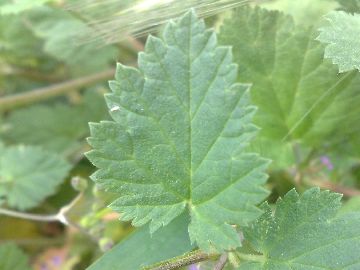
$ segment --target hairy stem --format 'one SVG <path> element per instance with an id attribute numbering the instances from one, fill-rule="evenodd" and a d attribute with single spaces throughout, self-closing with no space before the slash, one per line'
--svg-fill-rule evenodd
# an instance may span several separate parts
<path id="1" fill-rule="evenodd" d="M 181 256 L 173 258 L 169 260 L 163 261 L 157 264 L 147 267 L 143 268 L 143 270 L 168 270 L 177 269 L 181 267 L 187 266 L 195 263 L 211 259 L 216 258 L 220 255 L 216 254 L 206 254 L 199 250 L 194 251 Z"/>
<path id="2" fill-rule="evenodd" d="M 13 108 L 20 106 L 27 105 L 32 103 L 37 102 L 61 95 L 63 95 L 71 91 L 78 90 L 82 87 L 90 85 L 94 83 L 103 81 L 112 77 L 113 77 L 115 72 L 113 68 L 105 71 L 90 75 L 75 79 L 65 82 L 59 83 L 46 87 L 41 88 L 28 92 L 7 96 L 0 98 L 0 108 L 3 110 Z"/>

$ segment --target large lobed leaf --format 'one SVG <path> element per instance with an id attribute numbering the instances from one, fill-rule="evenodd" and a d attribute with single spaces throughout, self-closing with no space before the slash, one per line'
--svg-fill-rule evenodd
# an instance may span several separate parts
<path id="1" fill-rule="evenodd" d="M 7 205 L 22 210 L 28 209 L 36 206 L 44 199 L 55 192 L 57 187 L 66 177 L 71 167 L 66 161 L 56 154 L 48 153 L 37 147 L 21 146 L 5 147 L 0 145 L 0 198 L 5 200 Z"/>
<path id="2" fill-rule="evenodd" d="M 327 44 L 325 51 L 325 58 L 329 58 L 332 59 L 333 63 L 338 65 L 340 73 L 356 69 L 360 70 L 360 42 L 359 38 L 360 32 L 360 14 L 351 14 L 341 11 L 333 11 L 325 17 L 329 21 L 330 25 L 320 28 L 320 34 L 317 39 Z"/>
<path id="3" fill-rule="evenodd" d="M 316 147 L 331 143 L 335 144 L 334 140 L 344 140 L 355 133 L 360 113 L 360 91 L 359 93 L 360 78 L 359 74 L 338 74 L 337 68 L 329 61 L 323 59 L 324 47 L 320 42 L 314 40 L 317 34 L 310 28 L 295 25 L 292 18 L 276 11 L 270 11 L 258 8 L 242 8 L 235 10 L 231 18 L 225 21 L 221 29 L 219 37 L 220 42 L 224 44 L 233 44 L 234 59 L 239 65 L 238 77 L 240 81 L 253 82 L 251 94 L 253 101 L 258 108 L 254 121 L 261 129 L 261 136 L 257 136 L 257 140 L 265 140 L 272 146 L 271 141 L 281 142 L 280 147 L 287 147 L 286 142 L 303 141 L 309 146 Z M 276 160 L 280 157 L 276 154 L 268 156 Z"/>
<path id="4" fill-rule="evenodd" d="M 268 193 L 262 186 L 266 180 L 265 170 L 268 162 L 255 154 L 244 152 L 245 147 L 255 135 L 257 128 L 250 122 L 255 110 L 250 104 L 248 95 L 249 85 L 235 83 L 237 75 L 237 66 L 232 63 L 232 55 L 229 47 L 218 46 L 215 32 L 206 29 L 203 21 L 197 19 L 193 12 L 189 12 L 177 22 L 168 23 L 163 33 L 162 39 L 150 36 L 146 44 L 145 52 L 139 54 L 139 69 L 117 65 L 116 80 L 110 83 L 112 93 L 106 96 L 113 120 L 90 125 L 91 135 L 89 142 L 94 149 L 86 155 L 99 169 L 92 177 L 96 183 L 107 189 L 119 193 L 119 198 L 110 206 L 115 210 L 122 213 L 122 220 L 132 220 L 133 225 L 140 226 L 150 221 L 150 229 L 153 233 L 160 227 L 166 225 L 185 210 L 190 212 L 191 220 L 189 227 L 190 238 L 206 251 L 213 248 L 220 250 L 231 249 L 241 245 L 237 231 L 230 225 L 244 225 L 258 216 L 261 212 L 255 205 L 262 201 Z"/>
<path id="5" fill-rule="evenodd" d="M 308 270 L 332 269 L 343 270 L 355 270 L 360 268 L 359 256 L 360 252 L 360 216 L 359 212 L 337 215 L 341 205 L 340 200 L 342 195 L 313 188 L 299 196 L 294 189 L 276 203 L 274 214 L 266 203 L 263 207 L 265 212 L 257 221 L 244 231 L 245 237 L 257 252 L 264 255 L 258 262 L 250 261 L 241 265 L 240 270 Z"/>

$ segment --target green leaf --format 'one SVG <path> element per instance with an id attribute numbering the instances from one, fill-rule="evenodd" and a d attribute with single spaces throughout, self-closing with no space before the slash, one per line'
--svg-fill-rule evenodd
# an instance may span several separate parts
<path id="1" fill-rule="evenodd" d="M 31 31 L 25 26 L 22 16 L 0 16 L 0 47 L 1 45 L 0 56 L 3 62 L 1 67 L 3 68 L 9 65 L 8 69 L 9 68 L 19 66 L 19 67 L 30 66 L 34 69 L 34 64 L 38 64 L 43 57 L 41 47 L 42 45 L 39 39 L 35 37 Z M 0 91 L 3 93 L 7 93 L 8 89 L 5 89 Z M 19 39 L 19 34 L 23 38 Z M 46 64 L 50 65 L 50 61 Z"/>
<path id="2" fill-rule="evenodd" d="M 333 63 L 339 65 L 339 72 L 346 72 L 355 69 L 360 70 L 360 41 L 358 37 L 360 34 L 360 14 L 349 14 L 342 11 L 330 12 L 325 18 L 330 22 L 330 25 L 319 29 L 321 32 L 317 39 L 324 43 L 329 44 L 326 46 L 324 58 L 332 59 Z"/>
<path id="3" fill-rule="evenodd" d="M 297 23 L 305 25 L 312 25 L 318 22 L 322 17 L 324 15 L 335 9 L 338 5 L 337 3 L 331 0 L 318 0 L 316 1 L 310 0 L 292 1 L 286 0 L 279 0 L 275 1 L 262 1 L 261 6 L 267 9 L 273 9 L 281 11 L 292 16 Z M 353 1 L 351 0 L 343 0 L 346 1 Z"/>
<path id="4" fill-rule="evenodd" d="M 285 270 L 296 269 L 300 270 L 319 269 L 335 269 L 342 270 L 359 269 L 360 265 L 359 257 L 360 251 L 360 213 L 353 213 L 336 217 L 337 212 L 341 206 L 341 195 L 313 188 L 299 196 L 294 189 L 276 203 L 276 207 L 273 214 L 269 205 L 264 204 L 265 213 L 250 227 L 244 230 L 245 239 L 249 241 L 255 250 L 264 255 L 258 262 L 250 261 L 240 266 L 240 270 L 248 269 Z"/>
<path id="5" fill-rule="evenodd" d="M 0 269 L 3 270 L 29 270 L 31 269 L 29 265 L 28 258 L 28 256 L 21 250 L 16 246 L 12 244 L 2 244 L 4 245 L 0 245 Z"/>
<path id="6" fill-rule="evenodd" d="M 262 187 L 267 177 L 264 172 L 269 162 L 255 154 L 244 152 L 245 147 L 255 135 L 257 128 L 250 122 L 255 110 L 250 104 L 248 95 L 249 85 L 235 83 L 238 68 L 232 62 L 231 48 L 218 46 L 214 32 L 206 29 L 203 21 L 197 19 L 194 13 L 190 12 L 176 22 L 168 23 L 161 39 L 150 36 L 146 44 L 145 52 L 139 54 L 139 70 L 118 64 L 115 81 L 109 83 L 113 92 L 106 97 L 113 121 L 91 124 L 91 137 L 89 141 L 94 150 L 86 155 L 99 169 L 92 177 L 96 183 L 109 190 L 119 193 L 120 197 L 111 205 L 112 209 L 122 213 L 122 220 L 132 220 L 132 225 L 141 226 L 150 221 L 151 233 L 169 223 L 185 210 L 190 212 L 191 218 L 189 229 L 191 240 L 207 251 L 213 248 L 218 250 L 231 249 L 240 245 L 240 239 L 236 231 L 231 225 L 244 225 L 258 216 L 262 212 L 255 206 L 267 196 L 267 191 Z"/>
<path id="7" fill-rule="evenodd" d="M 329 141 L 333 141 L 334 133 L 338 133 L 337 140 L 341 140 L 355 131 L 352 127 L 357 126 L 360 109 L 358 105 L 360 101 L 359 87 L 360 77 L 356 74 L 338 74 L 337 68 L 328 61 L 323 59 L 324 48 L 322 44 L 315 40 L 315 34 L 312 29 L 295 25 L 291 17 L 275 11 L 269 11 L 258 8 L 242 8 L 234 11 L 232 18 L 225 21 L 221 29 L 219 39 L 222 44 L 232 44 L 235 62 L 239 65 L 238 79 L 242 81 L 253 82 L 251 94 L 253 102 L 259 108 L 254 120 L 261 130 L 258 140 L 265 138 L 278 142 L 283 142 L 278 147 L 286 147 L 284 142 L 304 141 L 307 145 L 313 147 L 323 146 Z M 269 158 L 279 159 L 277 155 L 273 155 Z M 278 152 L 285 152 L 284 148 Z"/>
<path id="8" fill-rule="evenodd" d="M 10 114 L 6 121 L 7 129 L 3 137 L 10 143 L 21 143 L 31 145 L 38 145 L 47 150 L 59 152 L 67 155 L 75 153 L 82 147 L 89 132 L 88 125 L 88 121 L 99 121 L 107 116 L 107 109 L 103 101 L 102 95 L 96 92 L 88 90 L 85 94 L 80 104 L 76 105 L 70 105 L 63 103 L 56 103 L 52 105 L 35 105 L 27 108 L 16 110 Z"/>
<path id="9" fill-rule="evenodd" d="M 8 206 L 24 210 L 37 206 L 43 200 L 48 196 L 54 194 L 58 185 L 62 183 L 70 169 L 70 165 L 63 159 L 55 154 L 50 154 L 36 147 L 14 146 L 12 147 L 2 147 L 0 154 L 0 198 L 4 198 Z"/>
<path id="10" fill-rule="evenodd" d="M 51 0 L 18 0 L 14 1 L 4 0 L 5 3 L 0 5 L 0 14 L 6 15 L 7 14 L 17 14 L 30 9 L 42 6 L 43 5 L 48 2 L 53 1 Z"/>
<path id="11" fill-rule="evenodd" d="M 114 62 L 116 58 L 117 50 L 116 46 L 104 46 L 100 47 L 95 43 L 81 43 L 81 35 L 90 31 L 89 26 L 82 20 L 63 10 L 47 7 L 42 7 L 33 10 L 27 14 L 27 19 L 30 21 L 29 26 L 36 36 L 44 40 L 44 51 L 58 60 L 66 62 L 74 73 L 86 74 L 90 72 L 101 71 L 109 65 L 109 63 Z"/>
<path id="12" fill-rule="evenodd" d="M 261 155 L 268 158 L 272 160 L 270 167 L 270 169 L 280 169 L 287 168 L 291 166 L 296 162 L 293 151 L 293 146 L 288 142 L 284 142 L 271 139 L 264 136 L 258 136 L 249 146 L 249 151 L 257 153 L 261 153 Z"/>
<path id="13" fill-rule="evenodd" d="M 337 0 L 337 2 L 341 5 L 341 9 L 342 9 L 348 12 L 359 12 L 360 10 L 360 0 Z"/>
<path id="14" fill-rule="evenodd" d="M 159 229 L 156 233 L 150 235 L 148 226 L 145 226 L 137 230 L 124 240 L 119 243 L 112 249 L 105 254 L 86 270 L 120 269 L 133 270 L 139 270 L 143 267 L 148 266 L 167 259 L 184 254 L 192 249 L 187 231 L 188 219 L 182 215 L 176 219 L 164 228 Z"/>

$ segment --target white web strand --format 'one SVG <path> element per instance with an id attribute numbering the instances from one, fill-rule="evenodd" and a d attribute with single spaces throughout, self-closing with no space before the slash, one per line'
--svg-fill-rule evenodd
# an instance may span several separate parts
<path id="1" fill-rule="evenodd" d="M 335 84 L 331 87 L 318 98 L 313 104 L 304 114 L 291 128 L 287 134 L 282 138 L 282 142 L 285 142 L 300 125 L 310 114 L 320 103 L 322 101 L 335 89 L 336 89 L 337 86 L 351 75 L 351 73 L 349 73 L 344 76 Z"/>
<path id="2" fill-rule="evenodd" d="M 132 1 L 130 6 L 119 0 L 106 0 L 102 1 L 96 0 L 80 0 L 73 4 L 65 6 L 66 9 L 79 14 L 88 21 L 89 32 L 81 34 L 80 43 L 99 42 L 109 44 L 118 42 L 124 40 L 128 36 L 138 37 L 155 31 L 161 25 L 170 19 L 176 19 L 189 9 L 194 8 L 200 17 L 208 17 L 229 9 L 251 3 L 260 1 L 252 0 L 154 0 Z"/>

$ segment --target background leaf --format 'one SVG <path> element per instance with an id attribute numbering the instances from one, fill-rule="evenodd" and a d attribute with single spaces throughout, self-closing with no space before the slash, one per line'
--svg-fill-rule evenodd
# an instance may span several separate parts
<path id="1" fill-rule="evenodd" d="M 318 0 L 316 1 L 310 0 L 292 1 L 286 0 L 277 0 L 273 1 L 263 1 L 262 7 L 271 10 L 278 10 L 290 15 L 294 18 L 295 22 L 304 25 L 312 25 L 316 24 L 320 19 L 321 21 L 322 16 L 328 13 L 332 10 L 338 7 L 338 2 L 331 0 Z M 355 1 L 359 1 L 357 0 L 344 0 L 344 2 Z"/>
<path id="2" fill-rule="evenodd" d="M 111 63 L 115 62 L 117 51 L 115 46 L 100 46 L 95 43 L 80 43 L 79 40 L 81 34 L 89 31 L 87 23 L 69 13 L 62 10 L 49 7 L 43 7 L 34 10 L 28 13 L 27 17 L 29 21 L 28 26 L 35 34 L 36 36 L 45 40 L 44 47 L 45 52 L 59 60 L 64 61 L 71 66 L 73 73 L 82 74 L 86 74 L 90 72 L 101 71 Z"/>
<path id="3" fill-rule="evenodd" d="M 52 105 L 35 105 L 30 107 L 17 110 L 11 113 L 6 120 L 7 129 L 4 133 L 4 138 L 7 142 L 14 143 L 22 143 L 32 145 L 38 145 L 49 151 L 53 151 L 67 155 L 72 154 L 82 148 L 89 133 L 88 124 L 89 121 L 99 121 L 107 117 L 107 109 L 103 101 L 102 95 L 95 91 L 88 90 L 84 95 L 80 103 L 71 105 L 61 102 L 56 103 Z M 31 134 L 28 130 L 32 130 Z"/>
<path id="4" fill-rule="evenodd" d="M 28 209 L 36 206 L 48 196 L 53 194 L 56 190 L 57 186 L 63 182 L 70 169 L 70 165 L 63 159 L 57 155 L 48 153 L 36 147 L 15 146 L 2 148 L 0 154 L 0 197 L 4 198 L 8 206 L 22 210 Z"/>
<path id="5" fill-rule="evenodd" d="M 244 82 L 253 82 L 252 91 L 252 100 L 259 109 L 254 121 L 261 128 L 261 132 L 257 139 L 261 142 L 262 138 L 278 142 L 279 148 L 288 147 L 285 142 L 304 142 L 306 146 L 317 148 L 330 148 L 346 140 L 350 143 L 350 147 L 355 148 L 355 141 L 347 138 L 358 130 L 353 128 L 359 120 L 360 109 L 357 105 L 360 99 L 359 87 L 360 83 L 360 77 L 356 74 L 352 73 L 340 75 L 335 67 L 328 61 L 323 59 L 324 49 L 321 43 L 315 40 L 315 34 L 311 28 L 296 26 L 290 17 L 276 11 L 270 11 L 258 8 L 242 8 L 234 11 L 232 18 L 225 21 L 220 33 L 220 40 L 222 44 L 233 44 L 233 49 L 235 61 L 239 65 L 238 80 Z M 279 157 L 273 149 L 274 155 L 268 156 L 276 161 Z M 281 148 L 278 152 L 285 152 Z"/>

